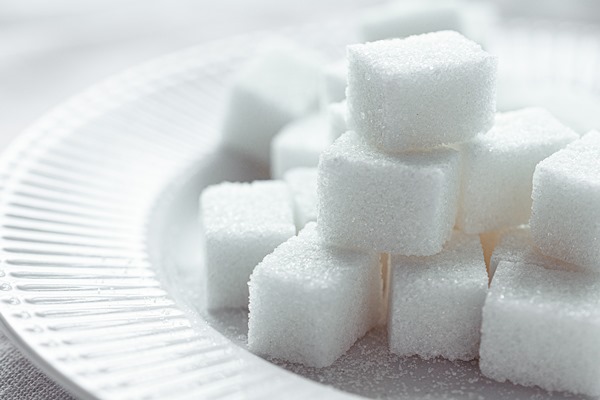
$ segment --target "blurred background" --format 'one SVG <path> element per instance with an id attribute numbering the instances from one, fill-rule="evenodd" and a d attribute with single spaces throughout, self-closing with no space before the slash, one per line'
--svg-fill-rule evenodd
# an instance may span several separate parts
<path id="1" fill-rule="evenodd" d="M 4 150 L 13 138 L 48 110 L 93 84 L 124 69 L 161 55 L 205 42 L 257 30 L 274 29 L 348 15 L 356 15 L 361 9 L 385 2 L 381 0 L 309 0 L 290 2 L 267 0 L 221 0 L 217 1 L 191 0 L 0 0 L 0 151 Z M 582 92 L 577 91 L 577 85 L 567 88 L 553 87 L 533 92 L 528 85 L 514 84 L 499 94 L 501 100 L 516 107 L 541 102 L 560 117 L 577 122 L 585 121 L 581 129 L 600 128 L 600 96 L 590 100 L 589 93 L 600 93 L 600 20 L 600 0 L 498 0 L 492 3 L 497 9 L 501 21 L 530 19 L 544 22 L 544 29 L 554 26 L 568 29 L 571 25 L 590 33 L 591 41 L 583 43 L 579 35 L 562 47 L 565 53 L 555 54 L 551 62 L 566 61 L 590 75 L 590 81 L 582 80 Z M 6 339 L 0 335 L 0 399 L 51 399 L 66 398 L 66 394 L 52 384 L 23 359 Z M 585 58 L 570 59 L 571 50 L 576 47 Z"/>
<path id="2" fill-rule="evenodd" d="M 48 109 L 96 82 L 128 67 L 160 55 L 203 42 L 259 29 L 272 29 L 327 18 L 337 17 L 383 1 L 379 0 L 341 0 L 289 2 L 279 2 L 271 0 L 220 0 L 216 2 L 199 0 L 0 0 L 0 150 L 5 148 L 12 138 Z M 600 26 L 600 3 L 595 0 L 498 0 L 494 2 L 503 18 L 531 17 L 565 21 L 577 21 Z"/>
<path id="3" fill-rule="evenodd" d="M 320 18 L 326 18 L 376 2 L 372 0 L 279 2 L 270 0 L 254 0 L 250 1 L 228 0 L 211 1 L 199 0 L 0 0 L 0 148 L 4 148 L 14 135 L 51 107 L 98 81 L 128 67 L 160 55 L 204 42 L 255 30 L 277 28 Z"/>

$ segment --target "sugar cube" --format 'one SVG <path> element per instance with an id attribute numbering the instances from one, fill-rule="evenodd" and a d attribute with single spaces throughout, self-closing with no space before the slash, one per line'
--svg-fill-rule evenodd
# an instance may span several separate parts
<path id="1" fill-rule="evenodd" d="M 545 254 L 600 273 L 600 132 L 593 131 L 538 164 L 533 177 L 532 212 L 530 223 L 533 240 L 536 246 Z"/>
<path id="2" fill-rule="evenodd" d="M 487 232 L 527 223 L 531 212 L 532 177 L 535 167 L 539 162 L 579 137 L 576 133 L 562 124 L 547 111 L 540 108 L 527 108 L 521 110 L 498 114 L 492 129 L 461 145 L 463 160 L 463 173 L 461 195 L 457 220 L 457 227 L 471 234 Z"/>
<path id="3" fill-rule="evenodd" d="M 280 246 L 257 266 L 250 279 L 250 292 L 248 346 L 250 350 L 257 354 L 316 367 L 328 366 L 349 349 L 354 342 L 379 322 L 382 305 L 382 280 L 378 254 L 371 252 L 361 252 L 328 246 L 321 241 L 314 223 L 309 223 L 300 233 Z"/>
<path id="4" fill-rule="evenodd" d="M 374 41 L 384 39 L 399 38 L 436 31 L 449 30 L 462 31 L 462 22 L 460 8 L 461 4 L 455 1 L 435 1 L 405 0 L 403 1 L 392 1 L 366 10 L 359 22 L 360 34 L 364 41 Z"/>
<path id="5" fill-rule="evenodd" d="M 273 139 L 271 146 L 271 174 L 274 179 L 281 179 L 286 171 L 293 168 L 302 167 L 317 167 L 320 155 L 332 142 L 330 132 L 330 126 L 328 116 L 323 113 L 318 113 L 294 121 L 284 127 Z"/>
<path id="6" fill-rule="evenodd" d="M 318 169 L 318 214 L 319 228 L 324 239 L 331 243 L 346 247 L 408 255 L 426 256 L 435 254 L 442 250 L 443 245 L 450 237 L 454 224 L 458 201 L 460 160 L 458 151 L 448 148 L 440 148 L 429 151 L 413 152 L 396 155 L 383 154 L 372 148 L 355 132 L 349 131 L 341 136 L 322 154 Z"/>
<path id="7" fill-rule="evenodd" d="M 479 45 L 452 31 L 444 31 L 397 39 L 347 46 L 348 70 L 347 99 L 350 129 L 354 130 L 382 151 L 390 153 L 465 141 L 490 128 L 494 121 L 497 58 L 483 51 Z"/>
<path id="8" fill-rule="evenodd" d="M 390 351 L 402 356 L 418 355 L 425 359 L 441 357 L 453 360 L 471 360 L 478 356 L 482 310 L 487 292 L 488 278 L 481 245 L 478 236 L 464 234 L 456 231 L 441 253 L 428 257 L 411 257 L 391 255 L 390 309 L 388 315 L 388 334 Z"/>
<path id="9" fill-rule="evenodd" d="M 491 257 L 489 271 L 492 278 L 498 265 L 501 261 L 518 262 L 545 267 L 545 268 L 552 269 L 577 271 L 581 269 L 576 266 L 551 257 L 543 255 L 540 251 L 535 248 L 531 235 L 529 226 L 519 226 L 502 232 Z"/>
<path id="10" fill-rule="evenodd" d="M 337 138 L 347 131 L 347 105 L 345 100 L 337 103 L 331 103 L 328 108 L 329 127 L 329 131 L 330 137 L 331 142 L 335 141 Z"/>
<path id="11" fill-rule="evenodd" d="M 316 109 L 318 102 L 318 89 L 321 70 L 321 60 L 318 56 L 291 43 L 278 41 L 267 44 L 262 53 L 242 69 L 235 79 L 230 93 L 223 125 L 223 138 L 225 145 L 247 156 L 266 164 L 269 160 L 270 143 L 273 136 L 287 123 Z"/>
<path id="12" fill-rule="evenodd" d="M 526 263 L 501 261 L 492 282 L 483 310 L 482 333 L 480 352 L 480 368 L 483 374 L 498 381 L 508 381 L 527 386 L 536 385 L 551 391 L 566 391 L 593 396 L 600 396 L 600 304 L 600 275 L 560 270 L 552 270 Z"/>
<path id="13" fill-rule="evenodd" d="M 284 181 L 288 184 L 294 200 L 296 228 L 299 232 L 308 222 L 316 221 L 317 217 L 317 168 L 295 168 L 287 171 L 284 175 Z"/>
<path id="14" fill-rule="evenodd" d="M 255 266 L 278 246 L 296 233 L 294 220 L 292 199 L 286 184 L 280 181 L 257 181 L 252 183 L 233 183 L 227 182 L 207 187 L 201 195 L 201 208 L 200 212 L 205 238 L 205 255 L 204 276 L 207 309 L 247 307 L 248 302 L 248 290 L 247 283 L 250 275 Z"/>
<path id="15" fill-rule="evenodd" d="M 326 66 L 323 71 L 321 82 L 321 105 L 326 106 L 334 102 L 339 102 L 345 99 L 345 92 L 347 84 L 347 63 L 346 59 L 343 59 Z"/>

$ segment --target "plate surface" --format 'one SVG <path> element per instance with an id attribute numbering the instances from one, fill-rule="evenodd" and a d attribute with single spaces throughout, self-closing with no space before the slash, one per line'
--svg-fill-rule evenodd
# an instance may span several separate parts
<path id="1" fill-rule="evenodd" d="M 193 48 L 135 68 L 104 82 L 57 108 L 24 133 L 1 158 L 0 241 L 2 256 L 0 271 L 0 314 L 4 330 L 36 364 L 71 392 L 83 398 L 127 399 L 174 398 L 328 398 L 362 396 L 389 398 L 460 398 L 575 397 L 491 381 L 479 375 L 477 363 L 453 363 L 442 360 L 401 359 L 388 353 L 384 329 L 374 329 L 333 366 L 319 370 L 278 362 L 270 363 L 245 351 L 247 313 L 231 311 L 202 316 L 202 248 L 196 212 L 198 195 L 204 186 L 224 180 L 247 180 L 266 177 L 265 170 L 219 147 L 219 118 L 231 76 L 271 34 L 257 33 Z M 541 103 L 581 131 L 599 125 L 600 89 L 599 32 L 576 26 L 553 27 L 524 21 L 500 27 L 489 47 L 501 57 L 500 110 Z M 320 50 L 333 60 L 343 56 L 345 44 L 355 41 L 352 19 L 286 30 L 278 33 Z M 569 63 L 555 56 L 575 52 Z"/>

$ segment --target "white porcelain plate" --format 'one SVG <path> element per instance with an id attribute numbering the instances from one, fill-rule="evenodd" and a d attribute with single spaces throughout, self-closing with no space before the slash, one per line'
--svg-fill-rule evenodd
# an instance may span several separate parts
<path id="1" fill-rule="evenodd" d="M 238 310 L 206 316 L 200 315 L 202 252 L 196 213 L 198 195 L 204 186 L 224 180 L 246 180 L 265 177 L 264 170 L 219 148 L 219 117 L 230 77 L 270 34 L 260 33 L 200 46 L 137 67 L 92 88 L 47 115 L 25 133 L 2 157 L 0 219 L 0 310 L 3 329 L 39 367 L 80 398 L 124 399 L 249 398 L 332 398 L 356 395 L 385 398 L 480 398 L 507 399 L 551 396 L 543 390 L 493 382 L 479 375 L 477 362 L 422 361 L 417 358 L 401 359 L 388 353 L 384 329 L 374 329 L 331 367 L 319 370 L 260 359 L 245 350 L 247 313 Z M 600 104 L 599 33 L 583 27 L 563 26 L 557 27 L 523 21 L 500 27 L 489 47 L 501 57 L 500 109 L 535 103 L 544 104 L 580 130 L 598 125 Z M 324 23 L 279 32 L 327 54 L 333 59 L 343 56 L 345 44 L 354 41 L 351 20 Z M 569 395 L 554 393 L 552 397 L 563 398 Z"/>

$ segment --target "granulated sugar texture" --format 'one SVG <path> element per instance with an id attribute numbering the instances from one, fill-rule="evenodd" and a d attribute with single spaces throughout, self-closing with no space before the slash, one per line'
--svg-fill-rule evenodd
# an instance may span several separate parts
<path id="1" fill-rule="evenodd" d="M 258 61 L 238 82 L 233 101 L 244 110 L 228 119 L 238 134 L 227 136 L 239 149 L 250 148 L 246 155 L 265 159 L 271 137 L 271 171 L 285 181 L 225 184 L 209 187 L 202 196 L 201 209 L 206 236 L 206 291 L 209 309 L 249 307 L 248 349 L 304 375 L 336 385 L 343 381 L 360 395 L 382 396 L 380 381 L 404 398 L 517 398 L 544 396 L 546 392 L 503 382 L 596 396 L 600 393 L 600 132 L 590 132 L 582 138 L 543 108 L 529 108 L 496 114 L 496 57 L 455 31 L 443 31 L 404 38 L 349 45 L 346 60 L 314 68 L 315 57 L 290 55 L 291 47 Z M 320 81 L 321 110 L 315 113 L 316 91 L 313 84 Z"/>

